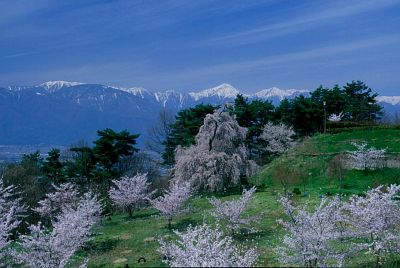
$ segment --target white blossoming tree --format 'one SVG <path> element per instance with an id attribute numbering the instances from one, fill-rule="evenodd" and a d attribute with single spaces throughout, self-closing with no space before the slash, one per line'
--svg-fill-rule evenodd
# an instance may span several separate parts
<path id="1" fill-rule="evenodd" d="M 144 205 L 145 202 L 150 199 L 154 192 L 150 192 L 149 189 L 151 183 L 148 182 L 147 173 L 143 174 L 138 174 L 132 177 L 122 177 L 121 179 L 112 181 L 115 186 L 109 190 L 109 195 L 111 199 L 115 205 L 124 209 L 128 210 L 130 218 L 132 215 L 132 211 L 139 208 Z"/>
<path id="2" fill-rule="evenodd" d="M 385 157 L 386 149 L 377 149 L 372 147 L 368 148 L 368 144 L 364 143 L 359 144 L 357 143 L 351 143 L 358 149 L 355 151 L 349 151 L 347 152 L 350 157 L 350 165 L 353 169 L 364 170 L 371 169 L 375 169 L 383 167 L 383 162 Z"/>
<path id="3" fill-rule="evenodd" d="M 58 214 L 52 222 L 52 230 L 47 230 L 40 224 L 29 226 L 30 235 L 22 235 L 18 244 L 18 250 L 13 251 L 13 256 L 17 262 L 30 267 L 46 268 L 61 267 L 65 267 L 73 255 L 84 243 L 90 239 L 90 229 L 98 220 L 102 210 L 102 206 L 95 195 L 87 193 L 80 200 L 76 208 L 70 207 L 63 207 L 60 214 Z"/>
<path id="4" fill-rule="evenodd" d="M 261 151 L 272 154 L 282 154 L 294 145 L 293 138 L 295 135 L 293 128 L 282 123 L 278 124 L 273 124 L 272 122 L 268 122 L 264 127 L 262 132 L 259 138 L 261 146 Z"/>
<path id="5" fill-rule="evenodd" d="M 381 266 L 385 260 L 387 253 L 400 253 L 400 203 L 396 197 L 400 191 L 400 185 L 392 185 L 387 187 L 381 186 L 366 192 L 366 196 L 353 196 L 344 207 L 346 220 L 353 228 L 354 236 L 359 239 L 355 247 L 366 251 L 376 258 L 376 266 Z"/>
<path id="6" fill-rule="evenodd" d="M 214 206 L 214 210 L 211 213 L 217 220 L 226 222 L 230 230 L 232 235 L 234 235 L 235 231 L 239 229 L 243 226 L 249 226 L 250 224 L 259 220 L 259 217 L 253 216 L 254 217 L 245 216 L 244 213 L 249 205 L 256 188 L 252 186 L 252 188 L 248 190 L 244 190 L 240 199 L 236 200 L 222 202 L 222 201 L 214 197 L 208 200 Z"/>
<path id="7" fill-rule="evenodd" d="M 342 121 L 343 115 L 344 117 L 343 112 L 342 112 L 338 114 L 331 114 L 328 118 L 329 121 L 332 122 L 338 122 Z"/>
<path id="8" fill-rule="evenodd" d="M 150 201 L 154 208 L 160 211 L 161 215 L 167 219 L 168 223 L 168 228 L 171 229 L 171 225 L 172 219 L 176 216 L 181 214 L 187 211 L 186 203 L 191 196 L 191 189 L 189 183 L 173 183 L 168 191 L 162 196 L 156 198 Z"/>
<path id="9" fill-rule="evenodd" d="M 294 207 L 288 197 L 281 197 L 280 201 L 283 206 L 284 210 L 288 217 L 287 221 L 278 221 L 287 231 L 283 241 L 283 246 L 276 247 L 276 251 L 282 262 L 287 265 L 291 265 L 311 267 L 341 266 L 346 256 L 344 252 L 339 251 L 331 244 L 343 237 L 344 233 L 339 223 L 342 221 L 340 210 L 342 205 L 339 198 L 329 199 L 323 198 L 320 203 L 313 212 L 309 212 L 306 206 Z"/>
<path id="10" fill-rule="evenodd" d="M 20 224 L 22 215 L 26 209 L 22 204 L 20 199 L 15 197 L 15 192 L 16 188 L 13 186 L 4 187 L 2 178 L 0 178 L 0 266 L 6 266 L 5 258 L 8 254 L 10 242 L 9 237 L 10 239 L 11 231 L 13 230 Z"/>
<path id="11" fill-rule="evenodd" d="M 52 186 L 55 190 L 54 192 L 46 194 L 45 199 L 39 201 L 39 206 L 33 210 L 37 212 L 43 217 L 54 217 L 64 208 L 72 206 L 76 206 L 79 201 L 79 193 L 76 188 L 74 184 L 70 183 L 65 183 L 58 186 L 53 184 Z"/>
<path id="12" fill-rule="evenodd" d="M 216 111 L 215 113 L 209 114 L 205 117 L 204 122 L 195 138 L 196 144 L 187 148 L 177 147 L 175 157 L 176 163 L 173 170 L 173 180 L 181 182 L 189 182 L 195 191 L 218 191 L 239 184 L 241 177 L 250 176 L 259 169 L 255 162 L 249 159 L 249 153 L 243 143 L 246 139 L 247 129 L 239 126 L 236 120 L 227 113 Z"/>
<path id="13" fill-rule="evenodd" d="M 255 248 L 246 249 L 240 248 L 233 242 L 232 238 L 223 234 L 218 227 L 214 229 L 210 226 L 205 224 L 195 227 L 189 226 L 185 232 L 174 231 L 178 238 L 178 242 L 167 242 L 163 240 L 160 240 L 161 247 L 159 251 L 166 256 L 165 262 L 172 267 L 250 267 L 255 265 L 259 256 Z"/>

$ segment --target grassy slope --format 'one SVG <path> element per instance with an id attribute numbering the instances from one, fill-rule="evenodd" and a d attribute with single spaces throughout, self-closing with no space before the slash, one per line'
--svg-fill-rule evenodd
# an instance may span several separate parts
<path id="1" fill-rule="evenodd" d="M 348 194 L 354 194 L 361 193 L 369 187 L 382 183 L 398 183 L 400 179 L 400 169 L 388 169 L 367 172 L 357 171 L 348 171 L 344 180 L 347 189 L 341 188 L 338 180 L 327 175 L 328 163 L 333 156 L 329 154 L 353 149 L 351 141 L 365 141 L 377 148 L 387 148 L 389 152 L 400 152 L 400 129 L 385 129 L 380 130 L 361 131 L 331 135 L 319 135 L 305 141 L 281 157 L 266 165 L 260 174 L 253 179 L 255 183 L 263 185 L 255 195 L 255 201 L 249 213 L 266 213 L 258 226 L 259 233 L 245 237 L 241 236 L 235 237 L 239 241 L 249 240 L 246 244 L 257 245 L 261 252 L 260 265 L 265 266 L 279 265 L 272 248 L 280 243 L 283 232 L 281 228 L 276 224 L 276 220 L 283 217 L 282 210 L 276 200 L 282 191 L 280 183 L 274 178 L 277 167 L 283 166 L 301 175 L 306 183 L 302 185 L 302 180 L 297 180 L 290 186 L 290 190 L 297 187 L 309 194 L 305 196 L 295 196 L 296 202 L 318 202 L 319 196 L 328 192 Z M 89 267 L 123 267 L 128 263 L 129 267 L 138 266 L 163 266 L 162 257 L 157 251 L 158 245 L 156 239 L 162 236 L 171 237 L 172 233 L 166 229 L 166 222 L 158 217 L 156 211 L 152 209 L 147 209 L 135 214 L 134 219 L 128 219 L 126 214 L 120 214 L 113 216 L 111 220 L 105 219 L 95 231 L 97 234 L 86 250 L 78 255 L 90 257 Z M 207 212 L 212 208 L 205 197 L 196 197 L 191 203 L 193 211 L 174 220 L 174 229 L 183 230 L 190 224 L 194 225 L 206 221 L 212 221 Z M 355 260 L 354 264 L 368 264 L 368 258 L 363 257 Z M 230 195 L 221 196 L 224 200 L 238 197 L 238 192 Z M 141 257 L 145 257 L 148 262 L 139 264 L 137 260 Z"/>

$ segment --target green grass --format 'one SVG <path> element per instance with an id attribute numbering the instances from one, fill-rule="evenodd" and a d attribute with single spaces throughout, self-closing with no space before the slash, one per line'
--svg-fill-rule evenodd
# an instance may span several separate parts
<path id="1" fill-rule="evenodd" d="M 302 195 L 294 196 L 295 202 L 300 203 L 306 202 L 317 203 L 321 194 L 342 194 L 346 195 L 359 194 L 371 187 L 381 184 L 400 183 L 400 169 L 386 169 L 365 172 L 352 170 L 347 172 L 342 183 L 336 178 L 327 172 L 330 161 L 336 153 L 354 149 L 350 142 L 357 142 L 364 141 L 377 148 L 384 148 L 393 153 L 400 152 L 400 129 L 376 129 L 367 131 L 358 131 L 335 134 L 319 135 L 306 140 L 282 156 L 274 160 L 263 168 L 260 174 L 254 177 L 252 181 L 259 186 L 255 196 L 253 204 L 249 211 L 250 215 L 263 213 L 262 221 L 257 225 L 259 232 L 251 235 L 238 235 L 234 238 L 239 242 L 251 246 L 257 246 L 261 254 L 259 266 L 275 266 L 279 264 L 273 249 L 280 244 L 283 234 L 282 228 L 277 225 L 276 220 L 284 217 L 282 209 L 277 201 L 278 197 L 282 192 L 282 186 L 276 178 L 276 171 L 278 167 L 284 167 L 298 175 L 288 187 L 291 192 L 295 186 L 301 189 Z M 132 267 L 166 266 L 162 262 L 162 255 L 156 251 L 159 246 L 157 241 L 159 237 L 173 238 L 173 233 L 167 229 L 166 221 L 158 216 L 157 212 L 153 209 L 146 209 L 134 214 L 134 218 L 128 218 L 128 214 L 118 214 L 111 216 L 111 220 L 105 217 L 94 231 L 94 238 L 78 255 L 82 257 L 90 256 L 89 267 L 123 267 L 127 264 Z M 173 220 L 173 229 L 182 230 L 189 226 L 213 221 L 209 214 L 211 207 L 206 198 L 208 196 L 197 197 L 191 201 L 192 211 Z M 372 260 L 363 255 L 352 261 L 351 265 L 357 265 L 368 266 L 372 265 Z M 230 194 L 218 194 L 219 198 L 226 200 L 239 197 L 239 191 L 237 190 Z M 146 258 L 146 263 L 137 263 L 140 257 Z M 390 263 L 386 266 L 397 266 Z M 305 190 L 308 196 L 303 196 Z"/>

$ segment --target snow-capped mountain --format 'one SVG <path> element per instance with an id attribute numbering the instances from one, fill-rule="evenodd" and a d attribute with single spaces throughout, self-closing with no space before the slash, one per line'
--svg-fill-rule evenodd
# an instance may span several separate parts
<path id="1" fill-rule="evenodd" d="M 143 144 L 149 129 L 156 124 L 159 111 L 164 108 L 174 113 L 182 109 L 194 106 L 201 103 L 219 105 L 232 101 L 240 91 L 231 85 L 224 84 L 208 89 L 186 93 L 170 90 L 155 92 L 139 87 L 125 88 L 104 85 L 62 81 L 51 81 L 35 86 L 11 86 L 4 88 L 0 88 L 0 144 L 25 144 L 50 144 L 69 145 L 80 140 L 93 141 L 96 137 L 96 131 L 108 127 L 118 130 L 127 129 L 133 133 L 140 133 L 139 143 Z M 273 87 L 250 94 L 242 94 L 251 99 L 258 99 L 271 100 L 275 105 L 285 98 L 291 98 L 301 95 L 308 95 L 309 91 L 292 89 L 285 90 Z M 400 107 L 400 97 L 382 97 L 377 99 L 389 107 Z"/>
<path id="2" fill-rule="evenodd" d="M 380 96 L 376 97 L 377 101 L 381 103 L 387 103 L 393 105 L 400 105 L 400 96 Z"/>
<path id="3" fill-rule="evenodd" d="M 276 87 L 271 87 L 273 88 L 264 89 L 252 95 L 256 97 L 264 99 L 277 98 L 281 101 L 285 98 L 302 95 L 308 95 L 309 91 L 305 90 L 301 90 L 291 89 L 286 90 L 280 89 Z"/>
<path id="4" fill-rule="evenodd" d="M 199 92 L 190 92 L 189 95 L 190 96 L 196 101 L 206 98 L 217 97 L 220 99 L 235 98 L 239 93 L 240 95 L 240 91 L 233 87 L 232 85 L 224 83 L 224 84 L 219 85 L 219 86 L 208 89 L 203 90 Z"/>
<path id="5" fill-rule="evenodd" d="M 70 87 L 78 85 L 79 85 L 83 84 L 78 82 L 59 81 L 58 81 L 50 81 L 43 83 L 38 87 L 42 87 L 50 91 L 53 91 L 58 90 L 62 88 Z"/>

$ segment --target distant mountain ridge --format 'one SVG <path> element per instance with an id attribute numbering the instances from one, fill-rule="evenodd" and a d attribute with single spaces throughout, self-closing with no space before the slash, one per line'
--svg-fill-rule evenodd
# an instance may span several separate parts
<path id="1" fill-rule="evenodd" d="M 195 92 L 183 93 L 171 90 L 153 92 L 140 87 L 127 88 L 104 85 L 62 81 L 49 81 L 36 86 L 12 86 L 0 88 L 0 144 L 13 145 L 50 144 L 69 145 L 83 139 L 89 142 L 96 138 L 96 130 L 108 127 L 118 130 L 127 129 L 133 133 L 140 133 L 139 143 L 143 144 L 149 129 L 155 124 L 160 110 L 165 108 L 175 113 L 182 109 L 194 106 L 201 103 L 222 105 L 233 100 L 240 91 L 231 85 L 225 83 L 215 87 Z M 293 98 L 300 95 L 308 95 L 310 91 L 291 89 L 286 90 L 273 87 L 250 94 L 242 94 L 250 99 L 256 99 L 271 100 L 275 105 L 286 98 Z M 398 104 L 396 97 L 382 97 L 381 102 Z"/>

